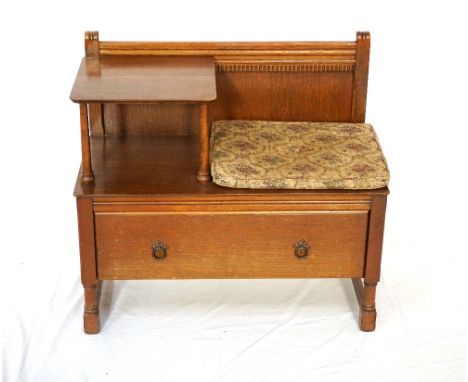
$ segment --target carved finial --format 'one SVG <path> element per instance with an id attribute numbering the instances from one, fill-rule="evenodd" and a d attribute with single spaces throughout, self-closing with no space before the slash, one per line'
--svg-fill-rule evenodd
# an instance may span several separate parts
<path id="1" fill-rule="evenodd" d="M 99 32 L 97 31 L 86 31 L 85 34 L 85 39 L 88 40 L 99 40 Z"/>
<path id="2" fill-rule="evenodd" d="M 359 31 L 361 32 L 357 32 L 357 34 L 356 38 L 358 41 L 361 40 L 369 40 L 370 38 L 370 32 L 366 31 Z"/>
<path id="3" fill-rule="evenodd" d="M 89 31 L 85 32 L 85 53 L 87 57 L 94 56 L 99 56 L 99 32 L 97 31 Z"/>

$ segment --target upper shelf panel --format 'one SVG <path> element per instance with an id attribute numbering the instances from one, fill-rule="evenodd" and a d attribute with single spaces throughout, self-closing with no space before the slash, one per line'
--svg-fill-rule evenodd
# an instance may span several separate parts
<path id="1" fill-rule="evenodd" d="M 154 102 L 207 102 L 216 99 L 215 65 L 213 57 L 155 57 L 115 56 L 113 57 L 91 57 L 83 58 L 70 96 L 71 100 L 77 102 L 143 103 Z"/>

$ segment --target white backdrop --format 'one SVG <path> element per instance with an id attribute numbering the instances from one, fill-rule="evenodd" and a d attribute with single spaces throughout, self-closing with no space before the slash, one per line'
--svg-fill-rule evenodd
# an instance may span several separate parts
<path id="1" fill-rule="evenodd" d="M 184 2 L 102 1 L 71 2 L 44 0 L 1 3 L 0 97 L 1 125 L 1 268 L 2 375 L 4 381 L 366 381 L 462 381 L 465 374 L 466 283 L 467 229 L 466 187 L 467 75 L 466 15 L 461 2 L 289 1 Z M 99 29 L 102 40 L 353 40 L 356 30 L 371 30 L 372 42 L 367 121 L 374 124 L 389 163 L 391 174 L 382 274 L 377 296 L 378 326 L 374 333 L 361 333 L 356 325 L 357 306 L 349 280 L 244 280 L 115 282 L 105 285 L 101 305 L 103 328 L 99 335 L 87 336 L 82 333 L 82 291 L 79 279 L 79 262 L 75 206 L 72 191 L 80 160 L 78 107 L 67 99 L 83 50 L 83 31 Z"/>

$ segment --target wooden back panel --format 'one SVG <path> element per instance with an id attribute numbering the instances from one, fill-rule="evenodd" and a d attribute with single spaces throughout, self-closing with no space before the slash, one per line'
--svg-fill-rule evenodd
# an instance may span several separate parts
<path id="1" fill-rule="evenodd" d="M 198 56 L 203 55 L 215 57 L 216 65 L 217 99 L 209 105 L 209 119 L 259 119 L 264 120 L 364 122 L 365 118 L 370 43 L 370 33 L 358 31 L 356 41 L 348 42 L 113 42 L 99 41 L 98 32 L 85 32 L 85 48 L 87 56 L 146 55 L 159 56 Z M 194 105 L 104 105 L 104 121 L 106 134 L 166 134 L 185 135 L 197 132 L 198 114 Z M 90 110 L 91 120 L 99 118 L 97 107 L 93 106 Z"/>

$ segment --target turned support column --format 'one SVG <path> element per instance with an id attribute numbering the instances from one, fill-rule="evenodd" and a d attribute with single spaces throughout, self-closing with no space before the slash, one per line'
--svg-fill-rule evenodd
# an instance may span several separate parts
<path id="1" fill-rule="evenodd" d="M 371 331 L 375 330 L 376 322 L 376 309 L 375 305 L 376 289 L 377 283 L 370 283 L 364 282 L 363 299 L 362 299 L 360 315 L 360 324 L 361 330 L 366 331 Z"/>
<path id="2" fill-rule="evenodd" d="M 89 103 L 88 106 L 89 122 L 91 135 L 96 136 L 105 136 L 104 112 L 104 105 L 101 103 Z"/>
<path id="3" fill-rule="evenodd" d="M 377 283 L 369 283 L 364 281 L 364 284 L 361 279 L 357 278 L 352 279 L 360 309 L 359 322 L 360 329 L 367 332 L 375 330 L 376 324 L 376 318 L 377 314 L 375 304 L 376 289 Z"/>
<path id="4" fill-rule="evenodd" d="M 96 284 L 89 286 L 83 285 L 84 289 L 84 311 L 83 315 L 84 329 L 85 333 L 90 334 L 97 334 L 100 330 L 99 308 L 99 304 L 102 281 L 98 281 Z"/>
<path id="5" fill-rule="evenodd" d="M 91 157 L 90 141 L 88 121 L 88 113 L 87 104 L 83 103 L 80 103 L 80 115 L 81 133 L 82 155 L 82 163 L 81 174 L 80 178 L 82 183 L 92 183 L 94 180 L 94 176 L 92 168 Z"/>
<path id="6" fill-rule="evenodd" d="M 368 235 L 366 259 L 364 275 L 364 279 L 356 278 L 352 280 L 360 308 L 360 316 L 359 323 L 361 331 L 371 331 L 375 330 L 376 324 L 376 316 L 377 316 L 375 304 L 376 294 L 376 287 L 380 279 L 381 261 L 384 227 L 387 195 L 377 194 L 372 199 L 370 209 L 368 227 Z"/>
<path id="7" fill-rule="evenodd" d="M 209 154 L 209 132 L 207 112 L 208 108 L 206 102 L 200 105 L 200 142 L 199 165 L 199 170 L 197 175 L 197 179 L 202 182 L 206 182 L 210 180 Z"/>
<path id="8" fill-rule="evenodd" d="M 83 316 L 84 322 L 84 331 L 88 334 L 94 334 L 98 333 L 100 329 L 99 314 L 99 303 L 101 282 L 97 277 L 94 234 L 94 226 L 92 198 L 77 198 L 78 223 L 79 235 L 81 274 L 81 279 L 84 290 L 84 312 Z"/>

